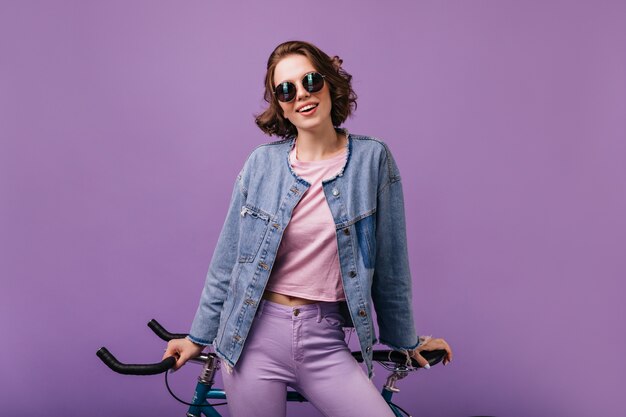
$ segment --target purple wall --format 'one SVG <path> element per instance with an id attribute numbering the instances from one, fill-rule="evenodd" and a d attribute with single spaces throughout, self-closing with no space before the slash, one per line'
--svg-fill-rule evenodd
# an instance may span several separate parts
<path id="1" fill-rule="evenodd" d="M 127 362 L 159 361 L 164 346 L 144 325 L 153 316 L 175 331 L 188 331 L 237 172 L 253 146 L 268 140 L 254 125 L 252 115 L 262 109 L 262 80 L 267 56 L 278 43 L 293 38 L 309 40 L 343 58 L 360 99 L 357 114 L 345 124 L 351 132 L 381 136 L 395 153 L 404 180 L 418 332 L 446 336 L 455 350 L 455 362 L 403 380 L 397 401 L 418 416 L 459 417 L 481 414 L 512 417 L 581 416 L 623 417 L 626 338 L 624 291 L 626 232 L 626 4 L 618 1 L 407 2 L 345 1 L 182 2 L 150 1 L 3 1 L 0 5 L 0 328 L 3 333 L 0 414 L 35 416 L 35 406 L 44 406 L 50 415 L 138 416 L 184 415 L 185 409 L 169 398 L 161 378 L 122 377 L 107 370 L 94 355 L 102 344 Z M 199 368 L 192 365 L 171 376 L 175 391 L 188 396 Z M 295 416 L 320 416 L 310 405 L 289 405 Z"/>

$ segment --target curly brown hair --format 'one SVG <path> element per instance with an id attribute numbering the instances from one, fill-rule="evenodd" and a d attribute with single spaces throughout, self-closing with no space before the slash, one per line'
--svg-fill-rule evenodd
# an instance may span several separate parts
<path id="1" fill-rule="evenodd" d="M 325 75 L 325 80 L 328 84 L 332 103 L 331 116 L 333 126 L 338 127 L 357 109 L 357 96 L 352 88 L 351 83 L 352 76 L 340 67 L 343 61 L 337 56 L 331 57 L 312 44 L 304 41 L 287 41 L 277 46 L 268 58 L 265 80 L 265 87 L 264 100 L 269 103 L 269 107 L 263 112 L 255 116 L 255 122 L 264 133 L 285 138 L 296 135 L 297 129 L 288 119 L 284 118 L 282 109 L 274 93 L 273 79 L 275 68 L 279 61 L 288 55 L 299 54 L 308 58 L 317 71 Z"/>

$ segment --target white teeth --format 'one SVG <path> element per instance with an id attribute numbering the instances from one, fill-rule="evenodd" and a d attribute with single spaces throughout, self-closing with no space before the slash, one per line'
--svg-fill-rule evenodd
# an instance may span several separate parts
<path id="1" fill-rule="evenodd" d="M 313 104 L 305 106 L 304 107 L 298 110 L 298 112 L 300 112 L 308 110 L 313 108 L 317 106 L 316 104 Z"/>

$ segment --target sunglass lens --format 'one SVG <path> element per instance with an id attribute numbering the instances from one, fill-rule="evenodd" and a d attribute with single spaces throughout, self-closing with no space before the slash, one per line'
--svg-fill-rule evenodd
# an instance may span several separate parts
<path id="1" fill-rule="evenodd" d="M 308 92 L 315 92 L 320 91 L 323 87 L 324 83 L 324 79 L 322 75 L 316 72 L 311 72 L 313 73 L 306 74 L 302 81 L 303 86 L 307 89 Z"/>
<path id="2" fill-rule="evenodd" d="M 275 92 L 276 96 L 278 100 L 284 102 L 288 102 L 294 99 L 296 95 L 296 90 L 295 85 L 289 82 L 283 82 L 276 87 Z"/>

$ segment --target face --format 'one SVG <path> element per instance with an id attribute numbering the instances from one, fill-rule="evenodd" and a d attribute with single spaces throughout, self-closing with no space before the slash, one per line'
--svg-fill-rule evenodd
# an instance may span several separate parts
<path id="1" fill-rule="evenodd" d="M 286 57 L 279 61 L 275 68 L 273 83 L 273 87 L 285 81 L 292 82 L 296 87 L 296 96 L 294 100 L 288 103 L 282 102 L 278 102 L 282 109 L 284 117 L 290 121 L 298 130 L 316 130 L 320 128 L 332 127 L 331 111 L 332 105 L 328 84 L 325 80 L 323 88 L 320 91 L 312 93 L 308 92 L 302 85 L 302 80 L 305 74 L 317 71 L 308 58 L 302 55 L 294 54 Z M 308 112 L 299 111 L 305 106 L 310 104 L 317 105 L 314 109 Z"/>

